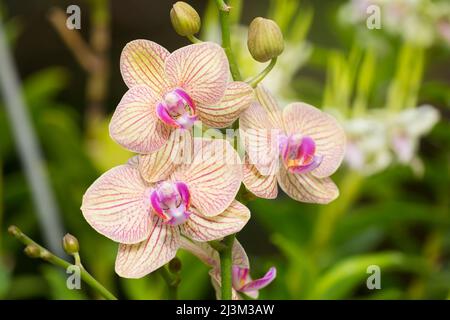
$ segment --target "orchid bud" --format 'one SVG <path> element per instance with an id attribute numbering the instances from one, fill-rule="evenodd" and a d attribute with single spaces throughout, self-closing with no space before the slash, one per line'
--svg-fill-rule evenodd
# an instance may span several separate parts
<path id="1" fill-rule="evenodd" d="M 37 245 L 33 244 L 30 244 L 25 247 L 24 251 L 27 256 L 31 258 L 39 258 L 41 254 L 41 250 L 40 249 Z"/>
<path id="2" fill-rule="evenodd" d="M 71 254 L 71 255 L 78 252 L 79 250 L 79 243 L 76 237 L 68 233 L 64 236 L 63 241 L 63 247 L 66 253 Z"/>
<path id="3" fill-rule="evenodd" d="M 19 236 L 21 232 L 19 228 L 16 226 L 12 225 L 8 227 L 8 231 L 12 236 L 17 237 Z"/>
<path id="4" fill-rule="evenodd" d="M 277 57 L 284 51 L 284 42 L 282 33 L 275 21 L 257 16 L 251 23 L 248 30 L 248 39 L 247 44 L 250 53 L 254 59 L 260 62 L 265 62 Z"/>
<path id="5" fill-rule="evenodd" d="M 191 36 L 199 32 L 201 24 L 200 16 L 195 9 L 188 4 L 181 1 L 177 1 L 173 6 L 170 12 L 170 16 L 172 24 L 175 30 L 179 35 L 184 36 Z"/>

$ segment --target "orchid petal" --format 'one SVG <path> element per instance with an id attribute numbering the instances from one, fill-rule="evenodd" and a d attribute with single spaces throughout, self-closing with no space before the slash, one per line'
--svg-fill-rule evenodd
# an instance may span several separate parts
<path id="1" fill-rule="evenodd" d="M 243 168 L 244 174 L 243 182 L 246 188 L 251 192 L 258 197 L 268 199 L 276 199 L 278 192 L 277 179 L 275 174 L 271 175 L 261 175 L 255 166 L 250 164 L 246 163 Z"/>
<path id="2" fill-rule="evenodd" d="M 83 197 L 81 210 L 86 220 L 96 231 L 117 242 L 126 243 L 137 243 L 147 238 L 151 227 L 151 221 L 149 209 L 149 201 L 147 195 L 148 187 L 142 179 L 137 168 L 129 165 L 123 165 L 114 168 L 108 171 L 98 178 L 89 188 Z"/>
<path id="3" fill-rule="evenodd" d="M 162 147 L 167 141 L 170 135 L 171 129 L 158 119 L 156 115 L 155 108 L 158 98 L 151 89 L 145 86 L 135 86 L 127 91 L 120 102 L 111 120 L 109 128 L 112 139 L 127 149 L 134 152 L 141 153 L 150 153 L 155 151 Z"/>
<path id="4" fill-rule="evenodd" d="M 281 132 L 278 128 L 273 127 L 264 108 L 255 102 L 251 105 L 247 111 L 243 113 L 240 119 L 240 135 L 243 140 L 248 157 L 249 163 L 255 166 L 262 175 L 274 175 L 278 170 L 278 160 L 279 156 L 278 139 Z"/>
<path id="5" fill-rule="evenodd" d="M 139 169 L 144 179 L 148 182 L 156 182 L 167 179 L 171 173 L 175 170 L 176 166 L 183 162 L 183 158 L 186 151 L 191 147 L 192 141 L 191 131 L 186 130 L 173 130 L 166 144 L 156 152 L 139 156 Z"/>
<path id="6" fill-rule="evenodd" d="M 276 269 L 275 267 L 271 267 L 267 273 L 261 278 L 256 280 L 253 280 L 245 285 L 241 288 L 238 290 L 247 294 L 252 293 L 254 294 L 254 291 L 259 290 L 267 286 L 268 285 L 275 279 L 276 275 Z"/>
<path id="7" fill-rule="evenodd" d="M 182 234 L 196 241 L 208 241 L 217 240 L 231 234 L 237 233 L 243 228 L 250 218 L 250 213 L 249 209 L 237 201 L 235 199 L 232 204 L 223 212 L 221 214 L 210 217 L 206 217 L 196 212 L 195 208 L 191 209 L 192 214 L 188 220 L 182 225 L 180 227 Z"/>
<path id="8" fill-rule="evenodd" d="M 330 178 L 318 178 L 309 173 L 295 174 L 288 171 L 284 166 L 280 166 L 280 170 L 277 176 L 278 181 L 281 188 L 287 195 L 296 200 L 302 202 L 311 203 L 326 204 L 336 199 L 339 194 L 338 188 Z"/>
<path id="9" fill-rule="evenodd" d="M 154 216 L 153 221 L 153 226 L 147 239 L 139 243 L 131 245 L 124 244 L 120 244 L 116 260 L 115 267 L 116 272 L 119 276 L 127 278 L 140 278 L 152 272 L 167 263 L 174 258 L 180 245 L 180 238 L 179 229 L 164 223 L 161 218 Z"/>
<path id="10" fill-rule="evenodd" d="M 317 168 L 312 171 L 313 175 L 320 178 L 329 176 L 337 170 L 344 158 L 346 145 L 346 137 L 343 129 L 333 117 L 312 106 L 302 103 L 294 103 L 285 107 L 283 111 L 283 117 L 286 128 L 287 134 L 301 134 L 304 136 L 308 136 L 314 140 L 316 147 L 316 155 L 323 157 L 321 164 Z"/>
<path id="11" fill-rule="evenodd" d="M 243 112 L 248 108 L 254 99 L 253 89 L 246 82 L 231 82 L 228 86 L 221 101 L 215 105 L 199 105 L 197 110 L 198 110 L 199 117 L 203 123 L 210 127 L 219 128 L 224 128 L 230 126 L 239 116 Z"/>
<path id="12" fill-rule="evenodd" d="M 261 105 L 266 111 L 268 118 L 272 127 L 281 129 L 283 126 L 282 110 L 277 103 L 275 99 L 269 91 L 263 86 L 259 85 L 255 90 L 255 94 L 258 101 Z"/>
<path id="13" fill-rule="evenodd" d="M 179 166 L 174 175 L 175 181 L 182 181 L 186 183 L 191 193 L 191 203 L 200 213 L 206 216 L 214 216 L 220 214 L 228 208 L 233 201 L 238 191 L 243 178 L 243 173 L 239 156 L 228 141 L 221 139 L 194 138 L 192 157 L 191 163 Z"/>
<path id="14" fill-rule="evenodd" d="M 120 60 L 120 68 L 122 76 L 126 84 L 130 88 L 139 85 L 147 85 L 155 94 L 162 95 L 167 87 L 164 68 L 166 60 L 170 53 L 165 48 L 154 42 L 147 40 L 135 40 L 128 43 L 123 49 Z"/>
<path id="15" fill-rule="evenodd" d="M 204 43 L 189 45 L 175 51 L 167 58 L 165 68 L 167 77 L 173 87 L 180 87 L 184 89 L 195 102 L 196 104 L 209 105 L 219 102 L 222 98 L 225 92 L 229 76 L 229 64 L 223 49 L 219 45 L 209 42 Z"/>

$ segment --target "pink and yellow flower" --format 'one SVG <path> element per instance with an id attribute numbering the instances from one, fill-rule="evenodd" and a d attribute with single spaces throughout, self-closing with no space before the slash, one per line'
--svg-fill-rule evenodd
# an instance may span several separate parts
<path id="1" fill-rule="evenodd" d="M 249 210 L 235 199 L 242 180 L 242 170 L 239 157 L 230 144 L 224 140 L 217 140 L 194 138 L 191 148 L 191 161 L 178 165 L 164 175 L 160 175 L 160 180 L 150 182 L 145 180 L 138 169 L 140 159 L 136 157 L 131 159 L 128 164 L 116 167 L 105 173 L 94 182 L 84 195 L 81 209 L 86 220 L 96 231 L 113 240 L 120 243 L 116 263 L 116 271 L 120 276 L 130 278 L 139 278 L 155 270 L 171 260 L 180 246 L 182 235 L 197 241 L 208 241 L 220 239 L 241 230 L 250 217 Z M 162 166 L 158 161 L 154 161 L 155 168 Z"/>
<path id="2" fill-rule="evenodd" d="M 276 271 L 275 267 L 271 267 L 265 275 L 261 278 L 254 280 L 250 277 L 250 267 L 249 260 L 245 251 L 241 244 L 236 239 L 233 244 L 232 253 L 232 300 L 238 300 L 242 299 L 241 295 L 242 293 L 254 299 L 257 299 L 259 295 L 259 290 L 270 284 L 276 278 Z M 182 237 L 181 247 L 195 255 L 206 264 L 211 267 L 210 274 L 213 287 L 215 288 L 217 299 L 220 299 L 221 295 L 221 274 L 219 254 L 208 243 L 193 241 Z"/>
<path id="3" fill-rule="evenodd" d="M 260 86 L 256 90 L 257 101 L 240 117 L 240 130 L 245 142 L 246 156 L 244 183 L 247 188 L 256 195 L 263 198 L 276 198 L 278 191 L 277 182 L 285 193 L 295 200 L 311 203 L 328 203 L 336 198 L 339 193 L 338 189 L 329 177 L 335 172 L 344 158 L 346 139 L 344 131 L 334 118 L 314 107 L 303 103 L 292 103 L 281 110 L 274 99 L 267 90 Z"/>
<path id="4" fill-rule="evenodd" d="M 222 128 L 228 126 L 235 121 L 238 117 L 250 104 L 253 98 L 253 89 L 244 82 L 229 82 L 230 77 L 228 60 L 222 48 L 216 44 L 208 42 L 186 46 L 171 53 L 161 46 L 151 41 L 145 40 L 136 40 L 127 44 L 122 52 L 120 64 L 122 76 L 129 89 L 122 98 L 112 118 L 110 125 L 110 135 L 118 143 L 130 151 L 146 154 L 156 151 L 165 145 L 172 131 L 178 128 L 185 129 L 191 128 L 196 120 L 200 120 L 205 124 L 211 127 Z"/>

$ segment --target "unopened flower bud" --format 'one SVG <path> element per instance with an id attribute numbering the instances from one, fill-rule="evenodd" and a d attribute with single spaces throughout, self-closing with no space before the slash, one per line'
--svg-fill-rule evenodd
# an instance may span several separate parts
<path id="1" fill-rule="evenodd" d="M 195 9 L 188 4 L 181 1 L 177 1 L 173 6 L 170 12 L 170 16 L 172 24 L 175 30 L 179 35 L 184 36 L 191 36 L 199 32 L 201 24 L 200 16 Z"/>
<path id="2" fill-rule="evenodd" d="M 275 21 L 257 16 L 250 24 L 248 32 L 248 40 L 247 44 L 250 53 L 254 59 L 260 62 L 265 62 L 277 57 L 284 51 L 284 42 L 282 33 Z"/>
<path id="3" fill-rule="evenodd" d="M 31 258 L 39 258 L 41 254 L 41 250 L 40 249 L 37 245 L 31 244 L 25 247 L 24 251 L 27 256 Z"/>
<path id="4" fill-rule="evenodd" d="M 175 273 L 181 272 L 180 271 L 182 266 L 181 261 L 181 260 L 176 257 L 170 261 L 169 264 L 169 268 L 170 272 Z"/>
<path id="5" fill-rule="evenodd" d="M 17 237 L 19 235 L 21 231 L 20 230 L 17 226 L 12 225 L 8 227 L 8 231 L 12 236 Z"/>
<path id="6" fill-rule="evenodd" d="M 68 233 L 64 236 L 63 241 L 63 247 L 66 253 L 71 254 L 77 253 L 79 250 L 79 243 L 76 237 Z"/>

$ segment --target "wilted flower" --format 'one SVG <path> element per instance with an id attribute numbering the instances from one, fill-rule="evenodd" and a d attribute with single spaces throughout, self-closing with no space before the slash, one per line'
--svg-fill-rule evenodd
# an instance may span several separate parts
<path id="1" fill-rule="evenodd" d="M 240 113 L 248 107 L 253 98 L 253 90 L 249 85 L 243 82 L 228 82 L 230 76 L 228 61 L 222 48 L 216 44 L 208 42 L 186 46 L 171 53 L 161 46 L 151 41 L 145 40 L 136 40 L 127 44 L 122 52 L 120 65 L 123 78 L 129 89 L 120 102 L 114 114 L 110 124 L 110 133 L 112 138 L 127 149 L 142 154 L 151 153 L 161 148 L 167 141 L 172 131 L 177 128 L 186 129 L 191 128 L 197 119 L 212 127 L 226 127 L 236 120 Z"/>
<path id="2" fill-rule="evenodd" d="M 241 244 L 236 239 L 233 244 L 232 253 L 232 299 L 237 300 L 242 299 L 241 296 L 242 293 L 254 299 L 257 299 L 259 294 L 259 290 L 270 284 L 276 278 L 276 271 L 275 267 L 271 267 L 267 273 L 261 279 L 252 280 L 250 276 L 250 267 L 247 255 Z M 211 280 L 216 292 L 217 299 L 220 299 L 221 293 L 221 278 L 220 259 L 218 253 L 207 243 L 203 243 L 182 238 L 181 243 L 181 247 L 195 255 L 206 264 L 212 267 L 209 273 L 211 277 Z"/>
<path id="3" fill-rule="evenodd" d="M 218 239 L 241 230 L 250 217 L 249 209 L 234 199 L 240 186 L 242 175 L 239 157 L 229 143 L 223 140 L 216 140 L 195 138 L 193 141 L 192 162 L 178 165 L 173 171 L 167 173 L 157 182 L 149 182 L 143 179 L 136 165 L 141 160 L 134 158 L 127 164 L 113 168 L 96 180 L 83 197 L 82 211 L 86 220 L 95 230 L 120 244 L 116 264 L 116 272 L 121 276 L 129 278 L 139 278 L 155 270 L 171 260 L 175 255 L 180 245 L 181 235 L 200 241 L 209 241 Z M 155 169 L 162 164 L 155 161 Z"/>
<path id="4" fill-rule="evenodd" d="M 240 118 L 241 135 L 245 138 L 245 145 L 248 159 L 245 169 L 244 183 L 249 190 L 259 197 L 268 198 L 275 198 L 278 192 L 277 181 L 285 193 L 294 199 L 302 202 L 319 203 L 327 203 L 335 199 L 339 192 L 335 184 L 328 177 L 336 171 L 344 157 L 345 147 L 345 132 L 334 118 L 314 107 L 303 103 L 293 103 L 281 110 L 267 90 L 260 86 L 256 91 L 258 103 L 254 103 Z"/>

